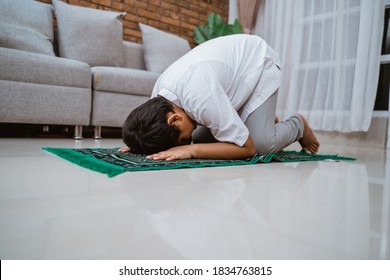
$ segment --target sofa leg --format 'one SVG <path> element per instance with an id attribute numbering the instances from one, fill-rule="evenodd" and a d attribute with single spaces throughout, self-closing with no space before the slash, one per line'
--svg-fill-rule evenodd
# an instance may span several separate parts
<path id="1" fill-rule="evenodd" d="M 83 139 L 82 132 L 82 127 L 83 129 L 82 125 L 76 125 L 75 128 L 74 139 L 77 140 L 81 140 Z"/>
<path id="2" fill-rule="evenodd" d="M 95 126 L 94 129 L 94 139 L 97 140 L 102 139 L 101 134 L 101 126 Z"/>

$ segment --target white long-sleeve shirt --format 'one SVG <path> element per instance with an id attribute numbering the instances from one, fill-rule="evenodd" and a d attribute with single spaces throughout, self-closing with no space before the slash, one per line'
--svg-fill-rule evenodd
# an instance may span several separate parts
<path id="1" fill-rule="evenodd" d="M 158 79 L 153 89 L 152 98 L 160 95 L 183 109 L 192 119 L 209 128 L 214 137 L 219 141 L 235 143 L 239 146 L 243 146 L 249 137 L 249 132 L 244 123 L 249 115 L 267 100 L 279 87 L 281 74 L 279 58 L 263 39 L 257 36 L 240 34 L 221 37 L 208 41 L 198 46 L 186 54 L 167 68 Z"/>

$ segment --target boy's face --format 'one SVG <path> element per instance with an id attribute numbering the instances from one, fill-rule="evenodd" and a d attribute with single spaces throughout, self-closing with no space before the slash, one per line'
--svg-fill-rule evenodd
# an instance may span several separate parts
<path id="1" fill-rule="evenodd" d="M 186 112 L 182 109 L 174 105 L 174 113 L 169 113 L 168 115 L 168 119 L 167 121 L 169 125 L 173 125 L 177 127 L 180 131 L 179 138 L 179 145 L 186 145 L 191 144 L 192 140 L 192 134 L 195 129 L 196 129 L 197 125 L 197 124 L 194 120 L 190 118 Z"/>
<path id="2" fill-rule="evenodd" d="M 180 145 L 187 145 L 191 144 L 192 140 L 192 134 L 195 129 L 196 129 L 197 123 L 193 120 L 186 114 L 185 115 L 181 124 L 179 128 L 180 130 L 179 141 Z"/>

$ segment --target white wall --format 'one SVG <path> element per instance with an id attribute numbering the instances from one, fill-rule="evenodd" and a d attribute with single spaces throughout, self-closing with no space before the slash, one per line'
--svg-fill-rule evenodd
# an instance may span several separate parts
<path id="1" fill-rule="evenodd" d="M 237 0 L 229 0 L 229 17 L 228 22 L 229 24 L 233 24 L 234 22 L 238 17 L 237 4 Z M 390 0 L 386 0 L 386 1 L 390 1 Z"/>

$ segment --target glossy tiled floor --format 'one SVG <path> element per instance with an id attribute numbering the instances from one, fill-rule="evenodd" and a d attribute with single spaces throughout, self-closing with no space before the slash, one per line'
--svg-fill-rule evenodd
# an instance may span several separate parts
<path id="1" fill-rule="evenodd" d="M 275 163 L 240 167 L 229 167 L 126 173 L 113 178 L 81 168 L 46 152 L 41 151 L 41 147 L 121 147 L 120 139 L 99 141 L 87 140 L 76 142 L 72 140 L 0 139 L 0 259 L 390 259 L 390 162 L 386 161 L 385 150 L 322 145 L 321 153 L 336 153 L 358 157 L 356 162 Z"/>

